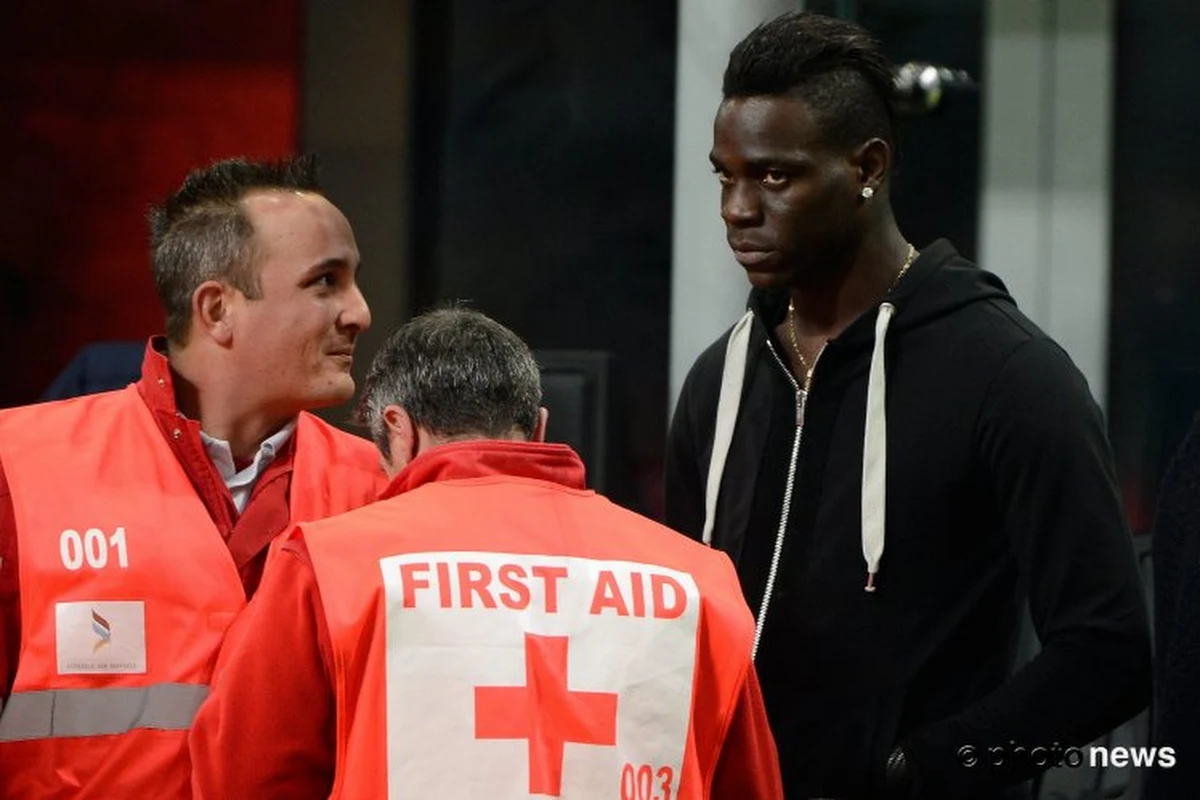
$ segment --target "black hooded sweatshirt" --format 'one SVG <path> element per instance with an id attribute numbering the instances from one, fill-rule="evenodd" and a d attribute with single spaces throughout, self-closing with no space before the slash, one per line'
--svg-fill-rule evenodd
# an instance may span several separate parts
<path id="1" fill-rule="evenodd" d="M 827 344 L 816 364 L 804 406 L 772 330 L 786 317 L 787 293 L 752 290 L 742 390 L 715 500 L 710 542 L 731 556 L 762 632 L 755 660 L 779 753 L 788 799 L 881 797 L 888 754 L 901 745 L 924 798 L 1020 797 L 1019 783 L 1037 771 L 1019 748 L 1082 746 L 1142 711 L 1151 693 L 1149 621 L 1102 418 L 1082 375 L 1063 350 L 1020 313 L 999 278 L 962 259 L 943 239 L 924 250 L 890 294 Z M 670 429 L 666 470 L 666 522 L 695 539 L 704 536 L 709 468 L 730 331 L 701 354 L 686 379 Z M 1025 600 L 1041 644 L 1040 653 L 1013 674 Z M 868 559 L 883 543 L 871 592 L 867 590 Z M 774 561 L 776 570 L 764 621 L 761 603 Z M 877 325 L 891 311 L 877 347 Z M 869 457 L 871 477 L 864 477 L 864 450 Z"/>

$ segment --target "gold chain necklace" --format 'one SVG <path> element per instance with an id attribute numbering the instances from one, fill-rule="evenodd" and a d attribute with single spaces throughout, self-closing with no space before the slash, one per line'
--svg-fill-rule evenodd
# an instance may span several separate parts
<path id="1" fill-rule="evenodd" d="M 828 341 L 823 342 L 811 366 L 809 365 L 800 348 L 798 342 L 796 330 L 794 300 L 789 299 L 787 324 L 790 342 L 804 372 L 803 387 L 806 392 L 811 382 L 813 370 L 822 353 Z M 893 290 L 915 260 L 917 252 L 914 246 L 910 242 L 906 258 L 899 272 L 888 289 L 888 294 Z"/>
<path id="2" fill-rule="evenodd" d="M 814 367 L 824 349 L 827 342 L 823 342 L 811 368 L 801 350 L 798 343 L 794 318 L 794 301 L 789 300 L 787 324 L 791 345 L 799 360 L 801 367 L 805 374 L 802 379 L 803 389 L 807 391 L 811 382 Z"/>

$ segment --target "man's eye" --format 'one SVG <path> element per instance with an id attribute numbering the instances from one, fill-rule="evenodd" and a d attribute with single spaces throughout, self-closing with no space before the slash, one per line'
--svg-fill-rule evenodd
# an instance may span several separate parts
<path id="1" fill-rule="evenodd" d="M 728 185 L 732 183 L 732 177 L 726 172 L 718 168 L 714 168 L 713 172 L 717 177 L 720 184 L 724 185 Z"/>
<path id="2" fill-rule="evenodd" d="M 787 182 L 787 175 L 779 170 L 768 170 L 764 175 L 762 181 L 764 185 L 771 187 L 779 187 L 783 185 Z"/>

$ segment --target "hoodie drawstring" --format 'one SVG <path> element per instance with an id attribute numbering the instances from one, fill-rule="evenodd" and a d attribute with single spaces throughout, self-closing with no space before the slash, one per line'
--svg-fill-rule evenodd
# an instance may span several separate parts
<path id="1" fill-rule="evenodd" d="M 711 546 L 721 481 L 738 414 L 747 359 L 747 353 L 754 314 L 749 309 L 733 328 L 728 339 L 715 423 L 713 448 L 706 480 L 705 501 L 705 517 L 702 534 L 702 543 Z"/>
<path id="2" fill-rule="evenodd" d="M 891 303 L 884 302 L 879 309 L 875 327 L 875 339 L 869 371 L 863 450 L 863 474 L 861 498 L 862 507 L 861 522 L 862 550 L 867 566 L 867 580 L 864 591 L 875 592 L 875 578 L 884 549 L 885 537 L 887 452 L 885 344 L 889 323 L 896 309 Z"/>
<path id="3" fill-rule="evenodd" d="M 863 467 L 861 501 L 861 527 L 862 549 L 867 568 L 866 592 L 876 591 L 875 581 L 885 544 L 887 442 L 885 345 L 890 322 L 895 312 L 894 304 L 885 301 L 880 306 L 876 321 L 874 345 L 869 369 L 863 449 Z M 713 450 L 706 477 L 705 514 L 701 540 L 711 547 L 720 485 L 739 407 L 753 312 L 748 311 L 734 327 L 727 345 L 714 434 Z"/>

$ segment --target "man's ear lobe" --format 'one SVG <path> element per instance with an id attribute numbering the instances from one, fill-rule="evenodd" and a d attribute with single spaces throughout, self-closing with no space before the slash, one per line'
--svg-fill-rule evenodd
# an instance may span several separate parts
<path id="1" fill-rule="evenodd" d="M 403 407 L 393 404 L 385 407 L 382 414 L 391 448 L 393 461 L 402 456 L 405 463 L 415 457 L 418 440 L 417 434 L 411 417 Z"/>
<path id="2" fill-rule="evenodd" d="M 225 284 L 212 280 L 201 283 L 192 294 L 192 330 L 222 345 L 227 345 L 232 341 L 233 330 L 232 308 Z"/>
<path id="3" fill-rule="evenodd" d="M 544 407 L 539 407 L 538 412 L 538 418 L 533 432 L 529 440 L 536 443 L 541 443 L 545 441 L 546 430 L 548 422 L 549 410 Z"/>
<path id="4" fill-rule="evenodd" d="M 878 191 L 881 185 L 886 181 L 891 169 L 893 156 L 891 147 L 883 140 L 879 138 L 872 138 L 860 146 L 854 154 L 853 159 L 858 168 L 860 184 L 864 187 L 870 187 L 873 192 Z"/>
<path id="5" fill-rule="evenodd" d="M 389 433 L 392 434 L 400 434 L 405 427 L 411 427 L 411 419 L 405 410 L 400 405 L 389 405 L 384 408 L 382 416 Z"/>

